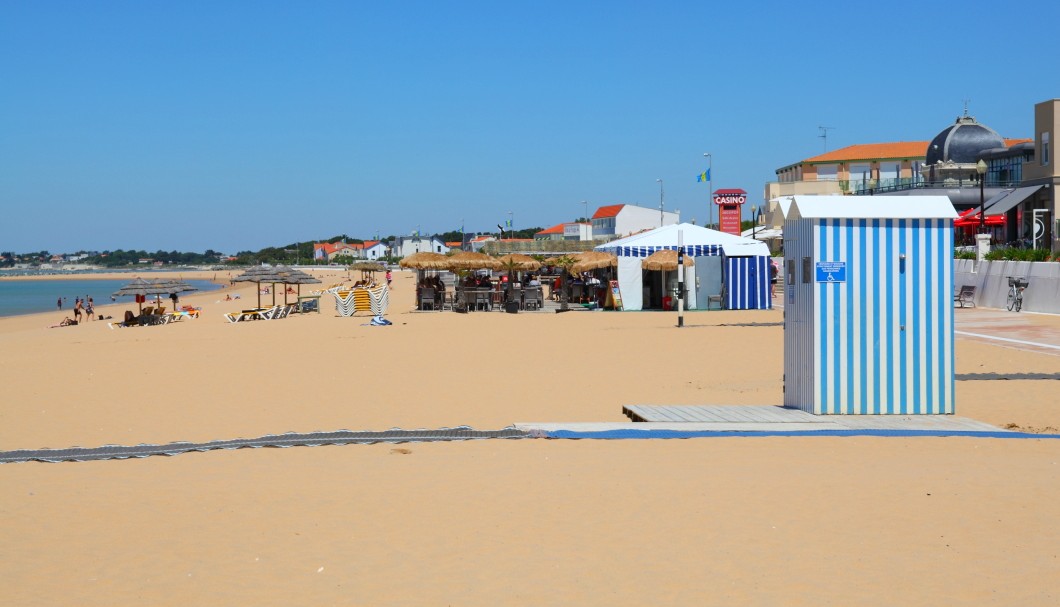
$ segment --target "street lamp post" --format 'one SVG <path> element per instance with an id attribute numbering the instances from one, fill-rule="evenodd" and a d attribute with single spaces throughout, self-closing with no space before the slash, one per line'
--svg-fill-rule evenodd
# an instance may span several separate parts
<path id="1" fill-rule="evenodd" d="M 660 178 L 656 180 L 659 184 L 660 190 L 660 227 L 664 226 L 664 187 L 663 180 Z"/>
<path id="2" fill-rule="evenodd" d="M 708 159 L 708 166 L 707 179 L 709 186 L 708 211 L 709 215 L 709 225 L 713 225 L 713 215 L 714 211 L 712 178 L 713 178 L 712 169 L 712 153 L 704 153 L 703 156 Z"/>
<path id="3" fill-rule="evenodd" d="M 583 204 L 583 221 L 587 222 L 591 225 L 591 221 L 588 216 L 587 208 L 588 204 L 587 201 L 584 200 L 580 203 Z M 579 241 L 586 235 L 586 231 L 583 227 L 579 227 Z"/>
<path id="4" fill-rule="evenodd" d="M 976 171 L 979 175 L 980 187 L 980 203 L 979 226 L 979 233 L 985 233 L 985 176 L 988 167 L 984 161 L 981 158 L 976 164 Z"/>
<path id="5" fill-rule="evenodd" d="M 753 223 L 752 228 L 752 238 L 755 239 L 756 237 L 756 232 L 758 216 L 757 214 L 758 210 L 758 206 L 752 206 L 752 219 Z"/>

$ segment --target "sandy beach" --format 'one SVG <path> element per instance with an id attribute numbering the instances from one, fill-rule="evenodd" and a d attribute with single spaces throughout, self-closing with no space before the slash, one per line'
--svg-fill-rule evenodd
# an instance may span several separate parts
<path id="1" fill-rule="evenodd" d="M 674 440 L 513 440 L 224 451 L 134 460 L 0 466 L 0 602 L 6 605 L 241 604 L 278 605 L 734 605 L 1056 605 L 1060 597 L 1060 439 L 778 437 Z M 496 430 L 517 422 L 624 421 L 623 404 L 775 405 L 782 402 L 783 344 L 782 311 L 691 313 L 678 331 L 673 313 L 413 313 L 414 275 L 398 271 L 391 296 L 390 327 L 368 327 L 368 315 L 341 319 L 325 298 L 321 312 L 275 321 L 229 324 L 221 316 L 256 299 L 253 284 L 181 297 L 181 303 L 203 307 L 201 317 L 158 327 L 111 329 L 105 321 L 48 330 L 63 317 L 57 312 L 0 319 L 0 450 L 214 440 L 296 431 L 435 428 L 462 425 Z M 1060 428 L 1057 380 L 957 381 L 957 415 L 1034 431 Z M 1060 373 L 1060 355 L 957 336 L 957 373 Z M 1060 331 L 1058 316 L 1023 315 L 1030 329 Z M 326 287 L 348 275 L 332 271 L 319 274 Z M 97 307 L 118 319 L 128 305 Z M 181 277 L 211 280 L 215 272 Z"/>

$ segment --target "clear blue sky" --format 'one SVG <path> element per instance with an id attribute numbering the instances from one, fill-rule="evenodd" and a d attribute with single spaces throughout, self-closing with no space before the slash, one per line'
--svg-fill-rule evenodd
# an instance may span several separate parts
<path id="1" fill-rule="evenodd" d="M 828 149 L 857 143 L 930 139 L 959 115 L 967 98 L 971 114 L 1006 137 L 1031 137 L 1034 103 L 1060 96 L 1060 9 L 1056 3 L 967 2 L 950 10 L 924 5 L 671 2 L 382 2 L 129 2 L 4 2 L 0 9 L 0 250 L 69 252 L 79 249 L 247 250 L 346 233 L 356 237 L 459 229 L 492 230 L 513 211 L 515 227 L 548 226 L 583 215 L 582 199 L 594 207 L 619 202 L 658 206 L 658 178 L 664 179 L 667 210 L 680 209 L 684 220 L 706 221 L 707 185 L 694 181 L 713 153 L 714 188 L 740 187 L 756 202 L 777 168 L 823 151 L 817 126 L 830 126 Z"/>

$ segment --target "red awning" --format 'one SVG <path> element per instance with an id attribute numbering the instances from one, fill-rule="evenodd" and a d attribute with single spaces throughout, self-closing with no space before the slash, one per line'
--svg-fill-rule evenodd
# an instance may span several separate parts
<path id="1" fill-rule="evenodd" d="M 979 225 L 979 212 L 978 208 L 971 208 L 959 214 L 958 218 L 954 222 L 954 227 L 974 227 Z M 1005 219 L 1004 215 L 987 215 L 983 224 L 992 227 L 1005 225 Z"/>

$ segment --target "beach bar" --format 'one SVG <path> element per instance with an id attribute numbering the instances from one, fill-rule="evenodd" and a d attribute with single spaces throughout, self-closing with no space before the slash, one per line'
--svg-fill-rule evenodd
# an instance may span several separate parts
<path id="1" fill-rule="evenodd" d="M 769 293 L 769 265 L 770 259 L 768 246 L 757 240 L 736 236 L 687 223 L 661 227 L 596 246 L 595 250 L 611 253 L 617 256 L 617 274 L 623 310 L 640 310 L 648 308 L 650 293 L 641 262 L 659 250 L 677 250 L 679 238 L 686 257 L 694 258 L 694 266 L 689 270 L 685 305 L 688 310 L 711 309 L 711 301 L 728 310 L 771 309 L 772 303 Z M 669 293 L 676 287 L 676 273 L 670 276 L 672 282 L 664 285 L 663 291 Z"/>
<path id="2" fill-rule="evenodd" d="M 954 414 L 953 220 L 957 215 L 947 196 L 793 196 L 784 221 L 785 278 L 784 357 L 784 405 L 816 414 L 872 415 L 877 414 Z"/>

